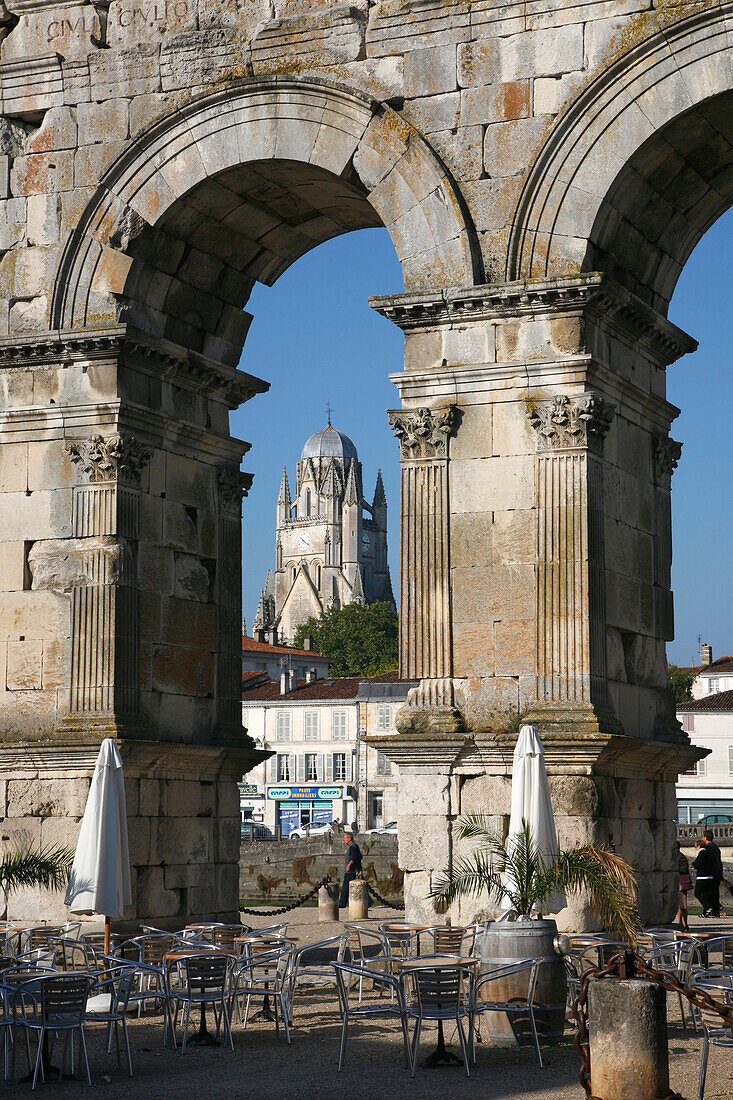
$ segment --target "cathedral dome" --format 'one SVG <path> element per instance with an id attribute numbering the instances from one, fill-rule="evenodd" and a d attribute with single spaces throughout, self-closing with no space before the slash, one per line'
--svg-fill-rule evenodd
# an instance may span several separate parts
<path id="1" fill-rule="evenodd" d="M 306 441 L 301 454 L 301 460 L 327 458 L 340 458 L 346 460 L 358 460 L 356 447 L 351 439 L 343 433 L 336 430 L 329 424 L 327 427 L 315 433 Z"/>

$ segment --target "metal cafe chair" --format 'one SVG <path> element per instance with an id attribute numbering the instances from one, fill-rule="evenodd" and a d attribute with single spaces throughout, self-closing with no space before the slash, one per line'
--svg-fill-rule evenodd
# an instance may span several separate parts
<path id="1" fill-rule="evenodd" d="M 119 960 L 116 968 L 103 971 L 96 979 L 87 1002 L 85 1021 L 107 1024 L 107 1053 L 111 1052 L 113 1031 L 116 1044 L 118 1068 L 120 1065 L 120 1048 L 118 1028 L 121 1024 L 125 1044 L 129 1076 L 133 1076 L 132 1062 L 126 1016 L 130 997 L 136 978 L 135 965 L 119 965 Z"/>
<path id="2" fill-rule="evenodd" d="M 695 1013 L 703 1032 L 703 1042 L 698 1089 L 698 1100 L 704 1100 L 704 1095 L 710 1047 L 733 1048 L 733 1028 L 712 1010 L 696 1007 Z M 694 987 L 707 993 L 716 1000 L 733 1006 L 733 975 L 717 973 L 709 976 L 696 975 L 692 983 Z"/>
<path id="3" fill-rule="evenodd" d="M 410 992 L 405 994 L 407 1016 L 415 1021 L 415 1028 L 410 1048 L 411 1074 L 414 1078 L 422 1025 L 424 1021 L 437 1021 L 440 1029 L 445 1021 L 455 1022 L 459 1036 L 467 1077 L 470 1077 L 469 1054 L 470 1035 L 466 1038 L 462 1023 L 465 1018 L 468 1022 L 470 1033 L 472 1002 L 470 993 L 471 977 L 471 968 L 457 959 L 452 960 L 447 956 L 423 956 L 420 968 L 403 969 L 401 981 Z"/>
<path id="4" fill-rule="evenodd" d="M 184 1029 L 181 1053 L 185 1053 L 191 1006 L 196 1005 L 204 1006 L 209 1003 L 213 1005 L 217 1037 L 223 1020 L 225 1036 L 232 1050 L 234 1049 L 227 1003 L 229 974 L 232 960 L 230 955 L 213 951 L 209 951 L 203 954 L 189 955 L 179 960 L 179 970 L 183 983 L 169 988 L 169 993 L 174 1005 L 174 1012 L 172 1026 L 173 1041 L 175 1047 L 175 1031 L 179 1009 L 185 1007 Z"/>
<path id="5" fill-rule="evenodd" d="M 261 995 L 273 999 L 276 1036 L 279 1034 L 279 1015 L 282 1016 L 286 1040 L 290 1045 L 290 1008 L 289 1001 L 290 979 L 293 945 L 283 940 L 250 944 L 251 949 L 247 955 L 237 960 L 234 966 L 231 983 L 230 1002 L 236 1009 L 245 1031 L 248 1023 L 251 997 Z M 247 997 L 243 1016 L 239 1002 L 242 997 Z"/>
<path id="6" fill-rule="evenodd" d="M 373 969 L 367 964 L 358 965 L 335 961 L 332 965 L 335 971 L 343 1018 L 339 1055 L 338 1071 L 340 1072 L 343 1064 L 348 1027 L 351 1020 L 363 1020 L 388 1017 L 400 1019 L 403 1041 L 403 1051 L 407 1068 L 411 1068 L 407 1013 L 403 986 L 389 973 Z M 362 1003 L 362 987 L 365 979 L 373 983 L 373 989 L 380 994 L 380 1000 Z M 352 987 L 358 977 L 359 991 L 358 1003 L 352 1001 Z M 389 989 L 392 998 L 388 1001 L 381 999 L 381 993 Z"/>
<path id="7" fill-rule="evenodd" d="M 84 1032 L 85 1016 L 88 998 L 94 979 L 88 974 L 63 974 L 57 973 L 43 976 L 21 986 L 15 993 L 21 1004 L 21 1023 L 28 1031 L 38 1031 L 38 1046 L 31 1089 L 36 1087 L 39 1071 L 43 1081 L 43 1057 L 44 1039 L 47 1033 L 67 1033 L 62 1064 L 71 1038 L 70 1054 L 72 1073 L 74 1064 L 73 1045 L 73 1032 L 79 1032 L 80 1048 L 88 1085 L 91 1081 Z"/>
<path id="8" fill-rule="evenodd" d="M 476 1056 L 473 1026 L 476 1016 L 486 1012 L 496 1012 L 505 1013 L 508 1018 L 514 1017 L 520 1023 L 522 1016 L 529 1019 L 532 1034 L 539 1067 L 543 1067 L 540 1045 L 534 1012 L 534 1000 L 537 975 L 542 958 L 537 957 L 495 967 L 478 976 L 473 984 L 471 1003 L 471 1025 L 470 1029 L 472 1058 L 475 1064 Z M 527 990 L 526 999 L 514 998 L 510 1001 L 498 999 L 487 999 L 486 992 L 490 992 L 491 984 L 527 971 Z"/>
<path id="9" fill-rule="evenodd" d="M 295 951 L 291 971 L 289 997 L 291 1023 L 294 1015 L 294 998 L 300 986 L 307 983 L 315 985 L 336 985 L 332 963 L 339 960 L 342 943 L 345 937 L 344 933 L 340 933 L 311 944 L 304 945 Z"/>
<path id="10" fill-rule="evenodd" d="M 338 962 L 346 961 L 358 968 L 370 967 L 379 970 L 379 963 L 389 967 L 389 946 L 383 933 L 373 928 L 355 923 L 346 923 L 344 932 L 339 949 Z M 359 978 L 359 1002 L 361 1002 L 363 993 L 363 975 L 360 971 Z M 353 982 L 356 976 L 351 975 L 348 981 Z"/>
<path id="11" fill-rule="evenodd" d="M 443 925 L 439 925 L 420 930 L 419 934 L 421 943 L 425 939 L 432 940 L 432 954 L 444 954 L 461 955 L 467 930 L 461 926 Z"/>

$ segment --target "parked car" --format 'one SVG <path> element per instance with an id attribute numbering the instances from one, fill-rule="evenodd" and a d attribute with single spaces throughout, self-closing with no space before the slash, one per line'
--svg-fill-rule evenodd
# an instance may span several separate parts
<path id="1" fill-rule="evenodd" d="M 699 825 L 718 824 L 733 824 L 733 815 L 718 813 L 713 813 L 700 817 L 695 824 Z"/>
<path id="2" fill-rule="evenodd" d="M 365 831 L 366 834 L 391 835 L 397 835 L 397 822 L 394 821 L 382 826 Z"/>
<path id="3" fill-rule="evenodd" d="M 269 840 L 273 839 L 273 833 L 269 828 L 259 822 L 249 821 L 241 822 L 241 840 Z"/>
<path id="4" fill-rule="evenodd" d="M 317 837 L 327 835 L 334 835 L 333 825 L 329 822 L 320 822 L 306 826 L 302 826 L 291 831 L 289 835 L 290 839 L 304 839 L 308 837 Z"/>

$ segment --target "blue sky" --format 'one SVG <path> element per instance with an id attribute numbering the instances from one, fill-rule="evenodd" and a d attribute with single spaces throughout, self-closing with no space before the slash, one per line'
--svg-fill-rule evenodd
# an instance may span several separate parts
<path id="1" fill-rule="evenodd" d="M 333 425 L 353 438 L 363 464 L 366 493 L 370 496 L 379 466 L 382 470 L 390 513 L 390 567 L 397 592 L 399 477 L 397 448 L 384 412 L 400 402 L 387 374 L 402 369 L 403 339 L 400 329 L 368 308 L 367 296 L 402 290 L 401 271 L 385 229 L 355 232 L 322 245 L 296 262 L 271 289 L 257 284 L 247 307 L 254 316 L 241 364 L 242 368 L 271 382 L 270 393 L 255 398 L 232 415 L 232 432 L 253 445 L 242 466 L 255 474 L 253 487 L 244 503 L 244 606 L 249 630 L 267 570 L 274 562 L 275 505 L 283 463 L 294 483 L 295 466 L 305 439 L 326 423 L 326 402 L 333 405 Z M 700 341 L 700 349 L 668 369 L 668 396 L 682 411 L 671 432 L 684 446 L 682 459 L 673 479 L 673 507 L 676 638 L 667 648 L 670 661 L 687 665 L 696 659 L 698 634 L 714 647 L 714 655 L 733 652 L 733 591 L 730 553 L 733 540 L 733 492 L 730 486 L 730 446 L 733 403 L 730 341 L 730 293 L 726 273 L 733 250 L 733 211 L 708 231 L 687 263 L 673 299 L 669 318 Z"/>

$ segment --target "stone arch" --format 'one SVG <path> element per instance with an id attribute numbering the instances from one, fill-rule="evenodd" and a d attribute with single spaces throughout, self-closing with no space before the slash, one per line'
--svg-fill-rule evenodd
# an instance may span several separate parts
<path id="1" fill-rule="evenodd" d="M 506 273 L 509 280 L 570 275 L 593 270 L 607 271 L 663 314 L 688 255 L 709 225 L 733 203 L 733 60 L 725 8 L 717 6 L 665 27 L 655 22 L 660 15 L 652 14 L 640 29 L 656 31 L 629 49 L 629 28 L 625 28 L 617 45 L 622 55 L 589 84 L 561 116 L 535 160 L 517 206 L 509 243 Z"/>
<path id="2" fill-rule="evenodd" d="M 479 254 L 459 196 L 445 168 L 421 136 L 389 107 L 352 90 L 319 82 L 277 78 L 252 81 L 205 96 L 171 114 L 137 138 L 104 174 L 63 252 L 55 283 L 50 320 L 52 329 L 94 327 L 123 320 L 229 363 L 237 362 L 248 324 L 242 310 L 255 279 L 270 284 L 299 256 L 322 241 L 352 229 L 381 225 L 387 227 L 401 263 L 406 291 L 481 281 Z"/>

